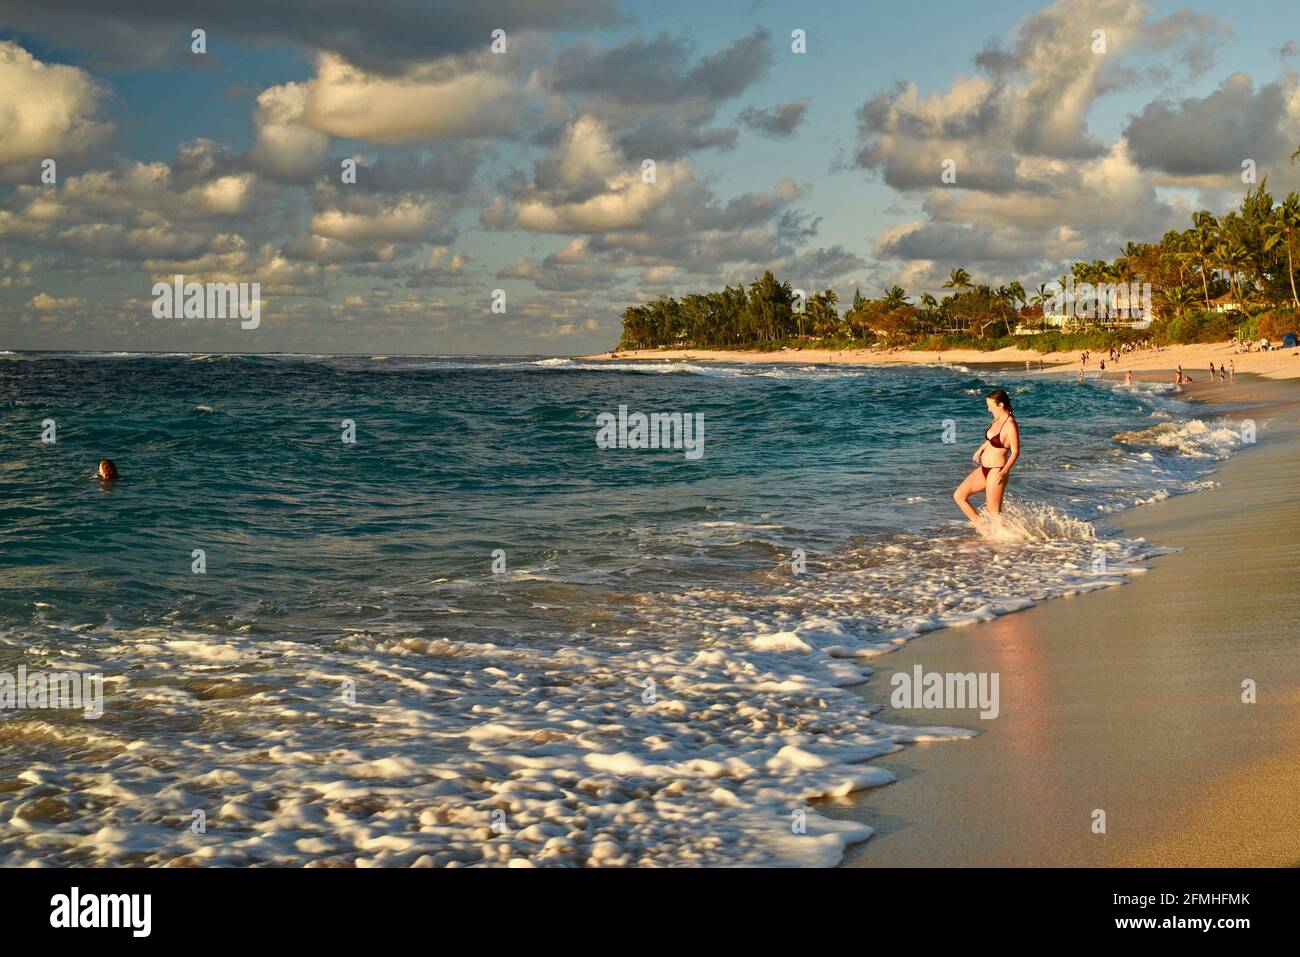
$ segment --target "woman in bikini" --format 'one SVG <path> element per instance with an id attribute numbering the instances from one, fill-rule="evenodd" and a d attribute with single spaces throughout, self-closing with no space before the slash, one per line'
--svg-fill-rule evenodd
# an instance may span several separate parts
<path id="1" fill-rule="evenodd" d="M 974 524 L 978 524 L 979 514 L 969 501 L 971 495 L 985 491 L 987 512 L 998 516 L 1002 510 L 1002 503 L 1010 471 L 1020 455 L 1020 440 L 1018 426 L 1012 413 L 1010 397 L 1003 389 L 997 389 L 986 396 L 986 405 L 994 420 L 985 433 L 985 440 L 971 458 L 978 465 L 952 494 L 958 506 Z"/>

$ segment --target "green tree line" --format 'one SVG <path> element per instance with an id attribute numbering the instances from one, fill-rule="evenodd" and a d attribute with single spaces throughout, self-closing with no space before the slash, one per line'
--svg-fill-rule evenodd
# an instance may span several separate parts
<path id="1" fill-rule="evenodd" d="M 1300 252 L 1300 195 L 1293 191 L 1278 203 L 1267 190 L 1267 178 L 1248 190 L 1239 208 L 1217 218 L 1206 209 L 1196 212 L 1188 229 L 1168 231 L 1157 243 L 1128 243 L 1113 261 L 1075 262 L 1068 273 L 1037 286 L 1030 294 L 1018 280 L 995 287 L 976 283 L 966 268 L 953 268 L 943 288 L 951 291 L 939 298 L 927 292 L 914 299 L 896 284 L 872 300 L 856 290 L 852 304 L 841 313 L 837 294 L 831 289 L 803 293 L 767 271 L 748 285 L 676 298 L 666 295 L 623 311 L 620 349 L 679 347 L 714 348 L 770 348 L 779 343 L 858 342 L 904 345 L 935 337 L 976 341 L 1004 338 L 1023 326 L 1044 328 L 1043 305 L 1071 278 L 1077 283 L 1151 284 L 1157 331 L 1167 341 L 1188 341 L 1199 336 L 1230 335 L 1249 318 L 1273 309 L 1300 309 L 1296 273 Z M 1211 308 L 1212 301 L 1228 293 L 1234 306 L 1228 326 Z M 1294 313 L 1287 312 L 1281 322 L 1294 324 Z M 1091 322 L 1083 318 L 1079 323 L 1086 332 Z"/>

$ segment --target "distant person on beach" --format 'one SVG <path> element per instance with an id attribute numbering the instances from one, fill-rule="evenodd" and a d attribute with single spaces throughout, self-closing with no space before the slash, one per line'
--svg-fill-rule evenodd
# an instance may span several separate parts
<path id="1" fill-rule="evenodd" d="M 979 514 L 969 501 L 970 496 L 981 491 L 985 493 L 986 511 L 992 515 L 1000 515 L 1009 473 L 1020 455 L 1020 440 L 1018 426 L 1012 413 L 1011 400 L 1005 390 L 999 389 L 986 395 L 986 406 L 994 420 L 985 433 L 985 440 L 972 456 L 972 461 L 978 465 L 963 481 L 953 493 L 954 501 L 972 523 L 978 526 Z"/>
<path id="2" fill-rule="evenodd" d="M 1125 374 L 1125 378 L 1124 382 L 1126 386 L 1131 386 L 1133 382 L 1132 370 L 1128 370 Z"/>
<path id="3" fill-rule="evenodd" d="M 109 459 L 105 459 L 100 461 L 97 472 L 97 477 L 104 482 L 116 481 L 119 477 L 118 469 L 113 461 Z"/>
<path id="4" fill-rule="evenodd" d="M 1235 381 L 1235 360 L 1230 359 L 1229 364 L 1229 381 Z"/>

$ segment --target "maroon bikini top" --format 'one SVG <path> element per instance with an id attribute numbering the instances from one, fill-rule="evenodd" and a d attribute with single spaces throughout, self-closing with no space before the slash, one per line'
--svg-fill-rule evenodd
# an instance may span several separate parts
<path id="1" fill-rule="evenodd" d="M 1001 425 L 994 423 L 997 428 L 994 434 L 990 435 L 986 430 L 986 439 L 992 447 L 1000 449 L 1005 447 L 1001 440 L 1001 431 L 1006 422 L 1013 417 L 1009 414 L 1001 420 Z M 991 425 L 990 429 L 994 428 Z"/>

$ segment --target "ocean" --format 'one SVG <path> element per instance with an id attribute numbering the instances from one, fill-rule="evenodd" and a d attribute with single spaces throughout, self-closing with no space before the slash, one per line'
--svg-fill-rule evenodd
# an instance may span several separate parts
<path id="1" fill-rule="evenodd" d="M 1162 551 L 1161 543 L 1121 538 L 1107 520 L 1115 511 L 1210 485 L 1214 465 L 1241 445 L 1237 427 L 1210 408 L 1185 405 L 1166 386 L 959 367 L 746 366 L 687 362 L 597 363 L 545 358 L 7 354 L 0 361 L 0 672 L 103 674 L 103 715 L 35 707 L 0 710 L 0 863 L 131 865 L 832 865 L 871 829 L 818 815 L 808 800 L 889 782 L 891 773 L 867 760 L 918 741 L 968 737 L 979 729 L 885 725 L 852 689 L 889 651 L 929 631 L 988 619 L 1053 597 L 1121 584 Z M 982 397 L 995 387 L 1011 393 L 1024 443 L 1000 536 L 977 536 L 950 500 L 989 421 Z M 701 453 L 597 443 L 600 420 L 630 413 L 700 416 Z M 100 458 L 115 459 L 122 479 L 105 487 L 91 476 Z"/>

